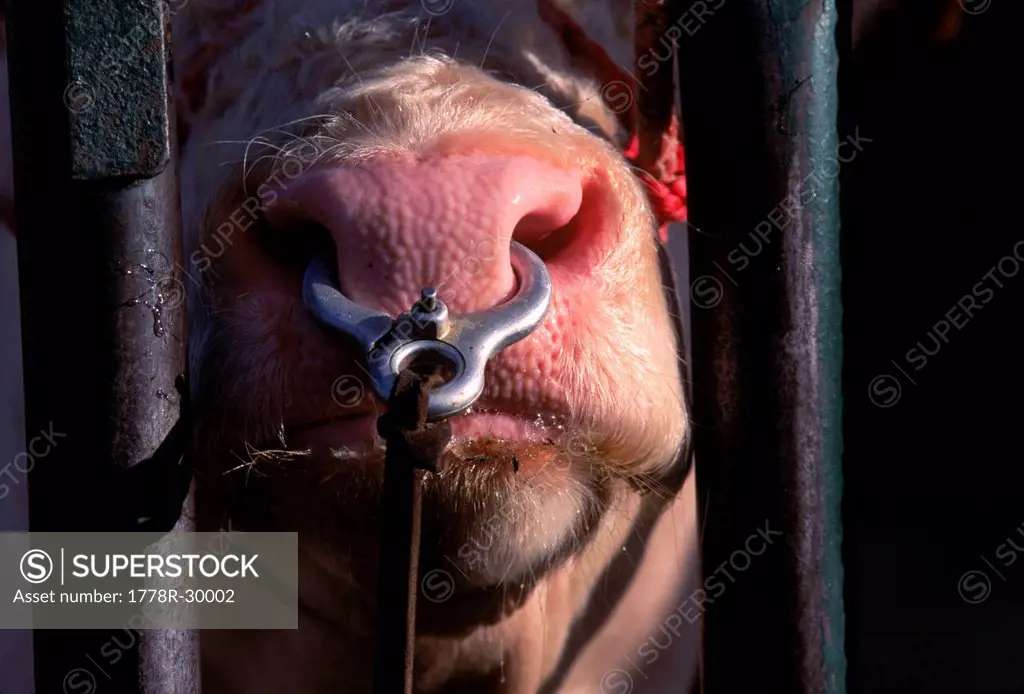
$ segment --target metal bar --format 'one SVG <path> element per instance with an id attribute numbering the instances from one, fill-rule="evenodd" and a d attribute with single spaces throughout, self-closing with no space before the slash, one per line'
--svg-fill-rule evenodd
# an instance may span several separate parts
<path id="1" fill-rule="evenodd" d="M 399 374 L 389 398 L 387 411 L 378 419 L 378 430 L 386 445 L 384 476 L 382 529 L 379 545 L 376 610 L 377 614 L 373 684 L 374 694 L 409 694 L 413 692 L 416 610 L 419 581 L 419 556 L 421 537 L 423 479 L 426 473 L 440 472 L 444 454 L 453 433 L 447 419 L 436 422 L 427 422 L 430 390 L 445 381 L 439 374 L 425 376 L 407 368 Z"/>
<path id="2" fill-rule="evenodd" d="M 165 8 L 159 0 L 66 0 L 62 3 L 24 1 L 7 3 L 7 19 L 27 427 L 30 438 L 48 430 L 61 436 L 30 473 L 30 526 L 33 531 L 169 530 L 178 522 L 189 479 L 184 450 L 188 423 L 181 419 L 181 379 L 185 369 L 185 331 L 180 262 L 181 247 L 173 120 L 170 114 Z M 195 639 L 170 633 L 126 630 L 35 631 L 36 692 L 102 690 L 111 693 L 198 692 Z"/>
<path id="3" fill-rule="evenodd" d="M 380 546 L 377 599 L 377 626 L 373 683 L 374 694 L 412 694 L 415 638 L 415 621 L 418 585 L 418 565 L 422 512 L 422 478 L 425 473 L 417 469 L 396 450 L 397 446 L 388 446 L 384 475 L 383 496 L 384 513 Z"/>
<path id="4" fill-rule="evenodd" d="M 798 694 L 845 692 L 840 512 L 841 462 L 841 327 L 836 116 L 835 0 L 690 0 L 676 23 L 682 30 L 679 57 L 689 197 L 695 441 L 696 476 L 703 523 L 702 559 L 704 575 L 702 678 L 705 694 L 731 694 L 762 689 Z"/>

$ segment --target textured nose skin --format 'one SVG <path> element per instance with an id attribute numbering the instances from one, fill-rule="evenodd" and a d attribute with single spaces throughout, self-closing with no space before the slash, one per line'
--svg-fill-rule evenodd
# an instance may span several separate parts
<path id="1" fill-rule="evenodd" d="M 396 315 L 418 300 L 422 286 L 437 286 L 439 298 L 458 314 L 498 305 L 514 294 L 517 285 L 509 258 L 512 237 L 528 246 L 568 225 L 580 210 L 583 194 L 581 175 L 525 156 L 475 154 L 447 156 L 424 161 L 375 161 L 361 167 L 330 168 L 313 172 L 282 197 L 289 214 L 316 221 L 328 230 L 336 245 L 340 287 L 347 296 L 358 303 Z"/>

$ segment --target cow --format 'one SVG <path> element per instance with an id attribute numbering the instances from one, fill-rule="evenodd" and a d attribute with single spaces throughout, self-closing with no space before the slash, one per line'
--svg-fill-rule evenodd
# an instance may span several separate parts
<path id="1" fill-rule="evenodd" d="M 686 602 L 686 587 L 697 572 L 696 502 L 684 452 L 690 435 L 677 338 L 657 259 L 658 225 L 646 187 L 623 153 L 629 137 L 603 83 L 569 48 L 537 4 L 513 0 L 180 0 L 171 3 L 184 245 L 183 278 L 189 316 L 189 398 L 194 417 L 195 528 L 299 532 L 299 629 L 277 631 L 202 631 L 202 691 L 223 694 L 250 692 L 371 692 L 383 448 L 374 426 L 383 409 L 355 349 L 315 321 L 301 299 L 303 271 L 316 258 L 329 258 L 347 298 L 395 317 L 433 285 L 454 315 L 494 308 L 516 291 L 509 244 L 520 242 L 544 260 L 553 288 L 551 309 L 539 329 L 490 360 L 483 394 L 468 413 L 455 417 L 444 472 L 426 478 L 420 570 L 425 579 L 416 623 L 416 692 L 655 692 L 693 679 L 700 602 Z M 567 1 L 560 4 L 619 66 L 633 66 L 632 3 Z"/>

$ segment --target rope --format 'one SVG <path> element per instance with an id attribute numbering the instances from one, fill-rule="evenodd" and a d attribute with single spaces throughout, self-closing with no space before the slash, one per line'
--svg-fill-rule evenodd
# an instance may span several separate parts
<path id="1" fill-rule="evenodd" d="M 687 211 L 684 154 L 680 136 L 679 119 L 675 109 L 675 96 L 671 60 L 660 63 L 654 73 L 640 80 L 617 65 L 600 45 L 591 39 L 575 20 L 552 0 L 538 0 L 538 10 L 541 16 L 561 38 L 569 54 L 578 62 L 587 66 L 602 86 L 602 96 L 610 110 L 618 115 L 619 122 L 629 135 L 623 154 L 639 172 L 639 177 L 644 184 L 659 227 L 659 239 L 665 243 L 669 223 L 685 221 Z M 668 17 L 657 0 L 639 0 L 636 4 L 636 26 L 635 55 L 642 55 L 665 31 Z M 614 103 L 607 103 L 611 96 L 623 96 L 619 90 L 612 91 L 607 88 L 618 83 L 628 90 L 629 104 L 624 109 Z"/>

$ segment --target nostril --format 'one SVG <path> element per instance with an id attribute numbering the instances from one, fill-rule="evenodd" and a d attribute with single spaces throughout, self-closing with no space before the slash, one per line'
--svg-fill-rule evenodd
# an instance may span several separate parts
<path id="1" fill-rule="evenodd" d="M 334 257 L 336 251 L 334 242 L 328 229 L 318 222 L 306 221 L 272 222 L 266 218 L 261 218 L 256 224 L 254 230 L 254 240 L 259 249 L 278 265 L 300 273 L 305 271 L 311 261 L 316 257 Z"/>
<path id="2" fill-rule="evenodd" d="M 549 228 L 541 233 L 535 232 L 529 221 L 524 220 L 525 224 L 521 222 L 516 228 L 512 235 L 513 240 L 519 241 L 546 262 L 551 260 L 569 246 L 574 234 L 573 230 L 576 225 L 572 221 L 557 228 Z"/>
<path id="3" fill-rule="evenodd" d="M 600 191 L 597 183 L 589 182 L 582 185 L 582 193 L 577 192 L 578 202 L 571 207 L 563 203 L 556 207 L 528 215 L 522 219 L 513 232 L 512 239 L 521 243 L 538 255 L 545 262 L 556 260 L 574 252 L 576 246 L 584 240 L 588 233 L 588 229 L 599 229 L 604 215 Z M 568 209 L 575 209 L 573 213 L 567 220 L 564 212 Z"/>
<path id="4" fill-rule="evenodd" d="M 578 212 L 581 202 L 580 190 L 561 188 L 546 192 L 544 197 L 517 222 L 512 237 L 525 245 L 543 238 L 568 224 Z M 523 195 L 519 194 L 513 201 L 513 207 L 523 201 Z"/>

